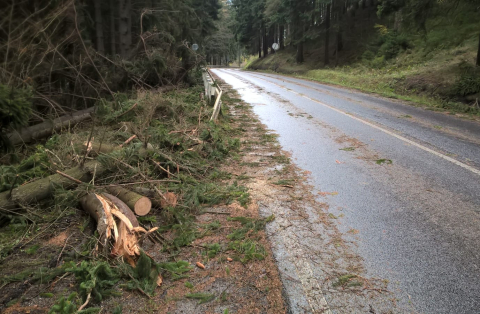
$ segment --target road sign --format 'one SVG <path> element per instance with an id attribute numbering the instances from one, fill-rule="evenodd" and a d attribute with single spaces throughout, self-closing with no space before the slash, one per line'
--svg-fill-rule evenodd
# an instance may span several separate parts
<path id="1" fill-rule="evenodd" d="M 199 47 L 198 44 L 194 44 L 193 43 L 192 48 L 194 51 L 198 50 Z"/>
<path id="2" fill-rule="evenodd" d="M 279 47 L 278 43 L 274 43 L 273 42 L 272 47 L 276 52 L 279 48 Z"/>

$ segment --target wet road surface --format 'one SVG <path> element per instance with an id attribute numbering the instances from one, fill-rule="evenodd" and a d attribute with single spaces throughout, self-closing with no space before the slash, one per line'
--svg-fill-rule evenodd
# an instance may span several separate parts
<path id="1" fill-rule="evenodd" d="M 368 275 L 387 279 L 398 301 L 412 304 L 415 312 L 426 313 L 480 313 L 480 123 L 430 111 L 377 97 L 304 80 L 277 75 L 226 69 L 212 69 L 213 73 L 237 90 L 243 100 L 253 105 L 254 111 L 265 125 L 279 135 L 279 142 L 284 150 L 291 152 L 293 161 L 301 168 L 310 172 L 311 182 L 323 202 L 329 203 L 329 211 L 339 219 L 338 227 L 352 242 L 352 249 L 361 256 Z M 325 294 L 326 303 L 334 302 Z M 331 307 L 333 312 L 343 313 L 341 309 L 335 310 Z"/>

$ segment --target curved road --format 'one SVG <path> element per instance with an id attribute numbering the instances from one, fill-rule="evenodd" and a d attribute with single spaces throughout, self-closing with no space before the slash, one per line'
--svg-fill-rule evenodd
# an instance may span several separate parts
<path id="1" fill-rule="evenodd" d="M 214 73 L 238 91 L 244 101 L 252 104 L 255 112 L 267 127 L 279 134 L 279 140 L 284 150 L 290 151 L 295 162 L 301 168 L 311 172 L 312 183 L 318 191 L 337 191 L 322 199 L 330 205 L 331 214 L 343 217 L 339 225 L 340 231 L 358 230 L 355 250 L 363 258 L 368 274 L 388 279 L 393 289 L 398 289 L 399 299 L 406 296 L 419 313 L 480 313 L 480 123 L 442 113 L 437 113 L 397 102 L 305 80 L 276 75 L 227 69 L 212 69 Z"/>

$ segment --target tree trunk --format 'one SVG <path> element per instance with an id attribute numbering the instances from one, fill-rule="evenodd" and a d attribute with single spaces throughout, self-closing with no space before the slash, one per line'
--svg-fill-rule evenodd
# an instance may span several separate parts
<path id="1" fill-rule="evenodd" d="M 285 28 L 283 24 L 280 27 L 279 36 L 279 40 L 280 50 L 283 50 L 285 47 L 284 40 L 284 36 Z"/>
<path id="2" fill-rule="evenodd" d="M 117 197 L 122 201 L 139 216 L 143 216 L 149 213 L 151 209 L 152 205 L 150 199 L 146 197 L 131 191 L 118 186 L 119 187 L 108 187 L 107 190 L 112 194 Z"/>
<path id="3" fill-rule="evenodd" d="M 258 41 L 258 57 L 261 58 L 262 56 L 262 49 L 261 44 L 262 40 L 261 38 L 261 34 L 259 34 Z"/>
<path id="4" fill-rule="evenodd" d="M 11 192 L 7 191 L 0 193 L 0 208 L 12 209 L 16 208 L 16 204 L 28 204 L 48 198 L 60 185 L 65 189 L 69 189 L 78 185 L 78 183 L 59 174 L 55 174 L 48 177 L 23 185 L 12 190 L 11 198 L 8 197 Z M 89 161 L 81 168 L 77 166 L 68 170 L 64 171 L 65 174 L 77 180 L 84 182 L 89 182 L 92 178 L 94 171 L 97 177 L 102 175 L 107 170 L 99 161 Z"/>
<path id="5" fill-rule="evenodd" d="M 94 1 L 95 13 L 95 20 L 96 42 L 96 47 L 98 52 L 103 55 L 105 54 L 104 36 L 103 27 L 103 18 L 101 8 L 102 0 L 96 0 Z"/>
<path id="6" fill-rule="evenodd" d="M 107 221 L 107 217 L 103 208 L 103 205 L 99 198 L 93 193 L 90 193 L 80 199 L 80 203 L 82 208 L 97 222 L 97 229 L 99 237 L 99 240 L 98 240 L 103 248 L 105 255 L 107 252 L 107 242 L 108 240 L 106 236 L 108 226 Z"/>
<path id="7" fill-rule="evenodd" d="M 131 4 L 131 0 L 120 0 L 118 4 L 119 12 L 119 32 L 120 50 L 120 54 L 122 58 L 127 58 L 130 50 L 131 38 L 131 14 L 130 10 Z"/>
<path id="8" fill-rule="evenodd" d="M 108 154 L 116 150 L 122 149 L 118 146 L 115 146 L 101 142 L 96 142 L 96 141 L 88 145 L 91 146 L 91 147 L 89 155 L 92 156 L 97 156 L 101 154 Z M 83 153 L 85 152 L 87 147 L 86 146 L 86 141 L 83 145 L 83 150 L 82 148 Z"/>
<path id="9" fill-rule="evenodd" d="M 30 142 L 36 140 L 44 138 L 50 135 L 55 131 L 57 131 L 64 127 L 72 127 L 76 124 L 87 119 L 91 118 L 91 114 L 93 113 L 95 108 L 92 107 L 87 109 L 57 118 L 52 121 L 48 121 L 10 133 L 8 136 L 13 145 Z"/>
<path id="10" fill-rule="evenodd" d="M 169 206 L 175 206 L 177 202 L 177 197 L 174 193 L 170 192 L 163 193 L 166 199 L 160 198 L 157 192 L 148 188 L 138 187 L 134 187 L 133 189 L 138 193 L 139 193 L 146 196 L 151 200 L 152 204 L 155 208 L 165 208 Z"/>
<path id="11" fill-rule="evenodd" d="M 263 55 L 265 58 L 268 54 L 268 42 L 266 28 L 265 24 L 263 24 Z"/>
<path id="12" fill-rule="evenodd" d="M 403 21 L 403 9 L 399 9 L 396 13 L 395 11 L 394 24 L 394 30 L 398 32 L 402 31 L 401 30 L 402 25 Z"/>
<path id="13" fill-rule="evenodd" d="M 156 191 L 153 190 L 148 188 L 140 187 L 133 187 L 134 191 L 140 194 L 144 195 L 150 199 L 154 207 L 159 209 L 162 208 L 162 202 L 164 202 L 164 200 L 160 198 L 156 192 Z M 166 194 L 169 192 L 165 193 Z"/>
<path id="14" fill-rule="evenodd" d="M 132 1 L 130 0 L 126 0 L 126 5 L 127 3 L 126 9 L 127 9 L 126 13 L 128 30 L 127 33 L 127 40 L 128 48 L 129 52 L 132 45 Z"/>
<path id="15" fill-rule="evenodd" d="M 115 15 L 114 11 L 115 12 L 114 0 L 110 0 L 109 8 L 110 10 L 110 37 L 111 51 L 111 55 L 115 55 L 116 53 L 116 40 Z"/>
<path id="16" fill-rule="evenodd" d="M 479 66 L 480 68 L 480 35 L 479 38 L 479 43 L 477 55 L 476 66 Z"/>
<path id="17" fill-rule="evenodd" d="M 296 46 L 296 63 L 300 63 L 304 62 L 303 47 L 304 49 L 304 28 L 303 21 L 300 20 L 299 12 L 295 12 L 294 14 L 293 21 L 293 41 Z"/>
<path id="18" fill-rule="evenodd" d="M 74 188 L 79 183 L 59 174 L 55 174 L 48 177 L 23 185 L 12 190 L 11 198 L 10 195 L 10 191 L 7 191 L 0 193 L 0 209 L 16 209 L 18 204 L 27 204 L 43 200 L 51 196 L 54 191 L 60 186 L 66 189 Z M 92 161 L 86 162 L 83 168 L 78 166 L 64 171 L 63 173 L 76 180 L 83 182 L 90 182 L 94 173 L 96 177 L 102 176 L 107 170 L 101 162 L 94 160 Z M 138 155 L 143 156 L 150 150 L 140 149 Z"/>
<path id="19" fill-rule="evenodd" d="M 275 51 L 272 47 L 275 42 L 275 25 L 271 25 L 270 29 L 269 27 L 268 42 L 268 46 L 271 50 L 271 54 L 275 53 Z"/>
<path id="20" fill-rule="evenodd" d="M 324 64 L 325 66 L 328 65 L 329 61 L 329 40 L 330 24 L 331 4 L 329 3 L 327 4 L 326 13 L 325 32 L 325 51 Z"/>
<path id="21" fill-rule="evenodd" d="M 302 63 L 304 62 L 304 58 L 303 49 L 304 45 L 303 40 L 299 42 L 298 41 L 297 47 L 296 58 L 296 62 L 298 63 Z"/>

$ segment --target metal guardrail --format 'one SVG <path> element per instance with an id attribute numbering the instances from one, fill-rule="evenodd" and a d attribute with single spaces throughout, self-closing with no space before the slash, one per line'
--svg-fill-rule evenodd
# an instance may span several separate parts
<path id="1" fill-rule="evenodd" d="M 204 84 L 205 90 L 205 95 L 210 103 L 213 96 L 215 100 L 213 113 L 211 117 L 210 121 L 216 121 L 220 112 L 221 106 L 221 97 L 223 93 L 221 89 L 216 83 L 213 77 L 208 68 L 204 68 L 203 71 L 202 76 Z"/>

